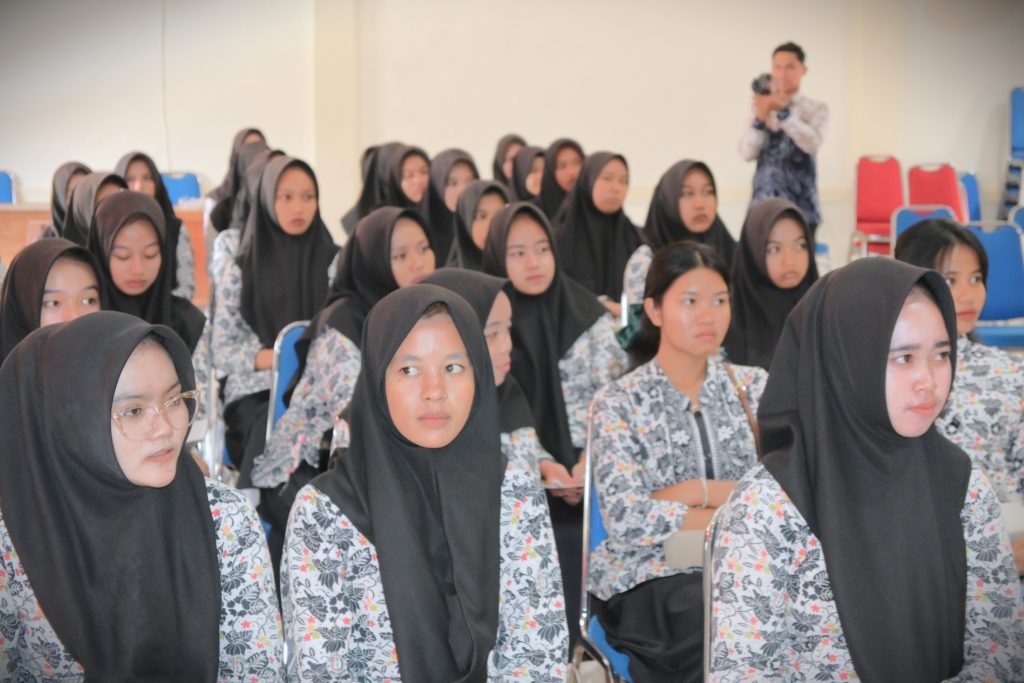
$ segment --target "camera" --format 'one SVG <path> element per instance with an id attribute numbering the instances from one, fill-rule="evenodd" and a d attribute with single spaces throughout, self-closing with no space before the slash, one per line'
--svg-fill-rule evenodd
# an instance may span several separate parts
<path id="1" fill-rule="evenodd" d="M 769 95 L 772 91 L 772 87 L 771 83 L 772 79 L 771 74 L 767 73 L 763 73 L 752 81 L 751 86 L 754 93 L 760 95 Z"/>

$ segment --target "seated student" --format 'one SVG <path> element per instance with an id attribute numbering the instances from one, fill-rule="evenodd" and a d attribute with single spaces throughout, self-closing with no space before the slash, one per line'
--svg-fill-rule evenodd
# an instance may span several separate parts
<path id="1" fill-rule="evenodd" d="M 103 308 L 104 299 L 100 284 L 100 269 L 94 257 L 88 250 L 62 238 L 45 238 L 26 246 L 16 255 L 0 292 L 0 362 L 9 355 L 15 346 L 33 330 L 55 323 L 68 321 Z"/>
<path id="2" fill-rule="evenodd" d="M 289 521 L 286 554 L 282 567 L 282 599 L 290 651 L 289 680 L 428 681 L 525 680 L 563 682 L 568 651 L 557 556 L 545 520 L 544 500 L 530 475 L 506 467 L 500 448 L 497 397 L 484 337 L 472 308 L 457 295 L 434 285 L 417 285 L 390 293 L 371 310 L 362 333 L 363 365 L 350 406 L 351 444 L 337 464 L 299 492 Z"/>
<path id="3" fill-rule="evenodd" d="M 624 272 L 627 261 L 641 243 L 640 234 L 624 212 L 623 207 L 629 187 L 629 169 L 623 156 L 607 152 L 596 152 L 588 157 L 576 184 L 566 199 L 563 220 L 555 229 L 566 273 L 596 295 L 615 316 L 619 314 Z"/>
<path id="4" fill-rule="evenodd" d="M 914 265 L 938 271 L 950 286 L 957 315 L 957 376 L 948 401 L 935 422 L 941 433 L 968 453 L 988 478 L 1001 502 L 1024 501 L 1024 371 L 1020 362 L 1009 353 L 974 341 L 970 335 L 985 304 L 988 269 L 988 259 L 982 244 L 972 232 L 949 219 L 929 219 L 915 225 L 902 234 L 896 243 L 895 258 Z M 1013 544 L 1017 554 L 1024 550 L 1024 539 L 1019 539 Z M 1024 576 L 1024 558 L 1018 558 L 1018 571 Z"/>
<path id="5" fill-rule="evenodd" d="M 512 281 L 513 335 L 512 373 L 524 391 L 531 406 L 542 446 L 553 457 L 539 461 L 539 471 L 550 491 L 549 504 L 566 589 L 567 615 L 574 640 L 578 638 L 578 619 L 581 584 L 582 511 L 578 505 L 582 497 L 583 473 L 582 451 L 586 442 L 588 407 L 597 390 L 623 373 L 629 361 L 615 338 L 615 322 L 594 295 L 562 272 L 550 225 L 538 207 L 527 202 L 516 202 L 502 209 L 493 219 L 484 252 L 484 272 Z"/>
<path id="6" fill-rule="evenodd" d="M 209 235 L 220 232 L 228 227 L 236 195 L 243 182 L 245 166 L 240 157 L 243 147 L 252 144 L 246 156 L 267 146 L 267 140 L 259 128 L 242 128 L 235 135 L 233 139 L 226 173 L 221 183 L 207 194 L 204 210 L 204 234 Z"/>
<path id="7" fill-rule="evenodd" d="M 452 147 L 439 153 L 432 160 L 430 165 L 431 185 L 437 196 L 443 200 L 443 204 L 449 212 L 450 217 L 454 215 L 459 197 L 469 184 L 479 179 L 479 174 L 472 156 L 466 151 Z"/>
<path id="8" fill-rule="evenodd" d="M 543 148 L 530 146 L 520 148 L 513 160 L 512 171 L 508 185 L 511 201 L 534 201 L 539 194 L 545 163 L 545 152 Z"/>
<path id="9" fill-rule="evenodd" d="M 785 199 L 769 198 L 751 207 L 741 232 L 739 246 L 732 267 L 732 323 L 725 341 L 726 355 L 734 362 L 768 368 L 788 314 L 819 277 L 813 255 L 815 251 L 813 233 L 797 206 Z"/>
<path id="10" fill-rule="evenodd" d="M 518 134 L 511 133 L 504 136 L 498 141 L 492 165 L 492 179 L 509 188 L 513 174 L 514 159 L 520 150 L 527 145 L 526 140 Z"/>
<path id="11" fill-rule="evenodd" d="M 498 391 L 498 404 L 501 426 L 501 448 L 509 467 L 531 473 L 539 483 L 538 460 L 552 458 L 542 448 L 535 427 L 535 422 L 525 395 L 515 378 L 510 375 L 512 347 L 512 306 L 509 294 L 513 289 L 510 281 L 479 272 L 453 268 L 443 268 L 423 279 L 424 284 L 434 284 L 459 294 L 472 306 L 483 329 Z"/>
<path id="12" fill-rule="evenodd" d="M 52 221 L 43 236 L 54 237 L 60 236 L 63 232 L 64 225 L 69 207 L 70 197 L 77 184 L 87 175 L 92 172 L 90 168 L 81 162 L 73 161 L 65 163 L 58 167 L 54 174 L 52 181 L 51 201 L 50 201 Z"/>
<path id="13" fill-rule="evenodd" d="M 252 475 L 252 483 L 263 490 L 264 516 L 283 537 L 293 496 L 301 486 L 288 485 L 288 496 L 277 489 L 300 467 L 303 486 L 313 473 L 323 470 L 320 460 L 321 439 L 326 431 L 332 428 L 333 420 L 351 400 L 362 357 L 360 346 L 364 322 L 368 313 L 379 300 L 392 291 L 417 283 L 434 271 L 436 263 L 422 218 L 415 210 L 384 207 L 372 212 L 359 223 L 346 245 L 325 306 L 313 319 L 296 346 L 300 364 L 297 383 L 287 402 L 287 409 L 275 425 L 263 453 L 256 458 Z"/>
<path id="14" fill-rule="evenodd" d="M 282 328 L 293 321 L 311 319 L 327 296 L 330 270 L 337 250 L 321 218 L 318 207 L 319 190 L 312 167 L 300 160 L 282 155 L 269 162 L 263 172 L 258 203 L 252 208 L 242 241 L 240 233 L 229 229 L 219 234 L 215 243 L 214 258 L 220 269 L 215 275 L 216 298 L 212 341 L 213 363 L 219 374 L 228 377 L 224 386 L 225 437 L 228 453 L 239 470 L 239 487 L 251 487 L 250 475 L 253 459 L 264 451 L 274 341 Z"/>
<path id="15" fill-rule="evenodd" d="M 259 186 L 263 171 L 271 159 L 286 155 L 282 150 L 266 148 L 260 150 L 247 162 L 250 149 L 244 145 L 240 154 L 243 158 L 241 164 L 245 166 L 243 181 L 236 194 L 230 222 L 228 229 L 243 230 L 248 220 L 249 212 L 258 199 L 259 191 Z"/>
<path id="16" fill-rule="evenodd" d="M 478 180 L 470 183 L 459 197 L 454 220 L 455 232 L 451 250 L 448 256 L 447 265 L 459 268 L 478 270 L 482 269 L 483 251 L 491 221 L 496 213 L 509 202 L 508 188 L 496 181 Z"/>
<path id="17" fill-rule="evenodd" d="M 545 153 L 544 171 L 541 179 L 540 190 L 535 202 L 555 226 L 559 221 L 559 212 L 562 208 L 565 199 L 574 187 L 582 169 L 585 156 L 583 149 L 575 140 L 568 138 L 559 138 L 548 147 Z"/>
<path id="18" fill-rule="evenodd" d="M 645 224 L 641 231 L 645 243 L 636 249 L 626 265 L 623 288 L 631 304 L 642 304 L 647 272 L 654 252 L 672 242 L 688 239 L 699 243 L 708 244 L 717 250 L 728 267 L 732 265 L 736 242 L 717 213 L 717 191 L 713 175 L 704 162 L 685 159 L 674 164 L 661 177 L 651 200 Z"/>
<path id="19" fill-rule="evenodd" d="M 678 568 L 668 565 L 662 544 L 679 530 L 704 530 L 714 510 L 726 501 L 736 483 L 757 460 L 755 412 L 767 375 L 763 369 L 729 365 L 717 357 L 730 322 L 728 271 L 720 255 L 711 246 L 684 240 L 665 246 L 654 255 L 646 282 L 643 331 L 630 350 L 641 365 L 605 389 L 594 406 L 593 478 L 608 536 L 590 557 L 589 589 L 599 600 L 595 611 L 607 633 L 608 643 L 630 655 L 630 672 L 634 681 L 702 681 L 704 607 L 701 566 Z"/>
<path id="20" fill-rule="evenodd" d="M 191 352 L 195 351 L 206 321 L 205 315 L 189 301 L 171 293 L 171 274 L 162 267 L 165 254 L 169 251 L 163 212 L 156 200 L 145 194 L 128 190 L 116 194 L 101 202 L 97 209 L 89 239 L 89 248 L 100 264 L 102 284 L 109 309 L 137 316 L 149 323 L 167 325 L 177 332 Z"/>
<path id="21" fill-rule="evenodd" d="M 188 351 L 173 331 L 121 313 L 103 311 L 35 331 L 19 344 L 0 371 L 0 430 L 6 442 L 0 458 L 0 662 L 5 680 L 30 681 L 283 681 L 285 651 L 264 534 L 252 508 L 240 493 L 203 477 L 191 459 L 180 455 L 198 401 Z"/>
<path id="22" fill-rule="evenodd" d="M 91 225 L 96 208 L 103 199 L 122 190 L 127 189 L 127 185 L 121 176 L 106 172 L 95 172 L 87 175 L 78 182 L 70 196 L 68 213 L 65 218 L 64 228 L 60 236 L 81 246 L 87 247 Z"/>
<path id="23" fill-rule="evenodd" d="M 860 259 L 821 278 L 793 311 L 782 334 L 758 412 L 764 458 L 743 477 L 721 511 L 714 556 L 711 681 L 785 680 L 938 681 L 1024 681 L 1024 624 L 1019 585 L 997 499 L 986 478 L 965 453 L 942 436 L 932 425 L 945 404 L 955 367 L 956 314 L 949 289 L 938 274 L 889 259 Z"/>
<path id="24" fill-rule="evenodd" d="M 390 159 L 393 154 L 405 145 L 399 142 L 390 142 L 382 144 L 369 146 L 364 150 L 361 161 L 361 176 L 363 184 L 356 203 L 342 218 L 342 226 L 346 234 L 351 234 L 359 222 L 374 210 L 383 206 L 393 205 L 392 191 L 390 185 Z"/>

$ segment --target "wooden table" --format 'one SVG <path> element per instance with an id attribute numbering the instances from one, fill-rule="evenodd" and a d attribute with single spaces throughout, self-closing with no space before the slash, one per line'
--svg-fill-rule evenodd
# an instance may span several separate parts
<path id="1" fill-rule="evenodd" d="M 51 222 L 49 204 L 0 204 L 0 261 L 9 266 L 13 258 L 22 247 L 37 240 L 43 231 Z M 209 286 L 206 269 L 205 241 L 203 235 L 203 213 L 201 209 L 180 209 L 175 212 L 181 219 L 191 238 L 195 261 L 195 271 L 196 287 L 193 303 L 203 309 L 209 302 Z"/>

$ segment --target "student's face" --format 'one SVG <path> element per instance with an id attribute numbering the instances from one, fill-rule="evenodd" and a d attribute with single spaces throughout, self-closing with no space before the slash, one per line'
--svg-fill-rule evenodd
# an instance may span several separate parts
<path id="1" fill-rule="evenodd" d="M 548 234 L 539 223 L 531 217 L 523 215 L 517 218 L 511 224 L 506 245 L 506 272 L 515 289 L 521 293 L 534 296 L 542 294 L 550 287 L 555 275 L 556 267 L 554 255 Z"/>
<path id="2" fill-rule="evenodd" d="M 259 133 L 255 131 L 252 131 L 247 134 L 243 140 L 243 145 L 248 143 L 255 142 L 265 142 L 265 138 Z"/>
<path id="3" fill-rule="evenodd" d="M 318 208 L 318 202 L 316 185 L 312 177 L 302 168 L 292 167 L 284 171 L 279 178 L 275 194 L 275 213 L 278 223 L 286 234 L 295 236 L 302 235 L 310 228 Z"/>
<path id="4" fill-rule="evenodd" d="M 147 220 L 137 220 L 122 227 L 115 237 L 110 255 L 109 268 L 112 280 L 117 289 L 125 294 L 133 296 L 141 295 L 153 285 L 159 274 L 162 262 L 161 246 L 156 230 Z"/>
<path id="5" fill-rule="evenodd" d="M 978 257 L 974 250 L 965 245 L 957 244 L 951 251 L 945 264 L 937 264 L 936 269 L 943 275 L 950 287 L 954 300 L 957 316 L 957 333 L 961 336 L 972 331 L 984 306 L 987 294 Z"/>
<path id="6" fill-rule="evenodd" d="M 770 230 L 766 248 L 766 270 L 769 278 L 774 285 L 782 289 L 790 289 L 796 287 L 805 277 L 810 265 L 810 254 L 804 231 L 799 222 L 789 217 L 783 217 L 776 222 Z"/>
<path id="7" fill-rule="evenodd" d="M 557 151 L 555 158 L 555 165 L 554 176 L 557 184 L 563 191 L 568 192 L 573 188 L 581 171 L 583 160 L 581 156 L 577 150 L 571 146 L 564 146 Z"/>
<path id="8" fill-rule="evenodd" d="M 775 54 L 772 59 L 772 81 L 779 90 L 786 95 L 791 96 L 798 91 L 802 77 L 806 72 L 806 66 L 799 61 L 795 53 L 782 51 Z"/>
<path id="9" fill-rule="evenodd" d="M 512 314 L 512 307 L 509 297 L 503 292 L 499 292 L 493 304 L 484 328 L 484 332 L 494 373 L 495 383 L 499 387 L 505 380 L 511 368 L 511 354 L 513 345 L 511 336 Z"/>
<path id="10" fill-rule="evenodd" d="M 129 164 L 126 170 L 124 178 L 128 186 L 129 190 L 143 193 L 151 197 L 155 196 L 156 188 L 156 184 L 151 172 L 149 165 L 140 159 L 136 159 Z"/>
<path id="11" fill-rule="evenodd" d="M 526 177 L 524 183 L 526 189 L 531 195 L 535 196 L 539 194 L 543 175 L 545 160 L 542 155 L 538 155 L 533 159 L 530 171 Z"/>
<path id="12" fill-rule="evenodd" d="M 516 143 L 512 143 L 507 147 L 502 164 L 502 169 L 506 178 L 512 178 L 514 162 L 514 158 L 523 147 L 523 145 Z"/>
<path id="13" fill-rule="evenodd" d="M 603 167 L 594 183 L 593 192 L 593 201 L 598 210 L 606 214 L 612 214 L 622 209 L 629 186 L 629 174 L 626 165 L 619 159 L 613 158 Z"/>
<path id="14" fill-rule="evenodd" d="M 463 162 L 458 162 L 450 169 L 446 183 L 444 200 L 448 209 L 453 212 L 456 210 L 458 199 L 468 184 L 477 179 L 471 166 L 467 163 Z"/>
<path id="15" fill-rule="evenodd" d="M 419 282 L 435 270 L 436 263 L 435 255 L 430 246 L 428 238 L 419 223 L 412 219 L 404 217 L 397 221 L 391 235 L 390 260 L 393 275 L 399 287 L 402 288 Z"/>
<path id="16" fill-rule="evenodd" d="M 57 259 L 49 271 L 44 287 L 40 317 L 40 328 L 51 324 L 69 321 L 89 313 L 100 310 L 100 304 L 98 282 L 91 266 L 76 259 L 64 257 Z"/>
<path id="17" fill-rule="evenodd" d="M 396 352 L 386 370 L 385 391 L 390 416 L 400 434 L 415 445 L 428 448 L 441 448 L 452 442 L 463 429 L 471 411 L 475 388 L 473 370 L 464 344 L 450 316 L 446 314 L 438 314 L 418 321 Z"/>
<path id="18" fill-rule="evenodd" d="M 122 425 L 128 431 L 138 430 L 142 438 L 130 439 L 125 436 L 112 418 L 111 432 L 116 458 L 127 479 L 136 485 L 160 488 L 168 485 L 175 477 L 178 458 L 188 432 L 188 408 L 183 401 L 167 407 L 167 415 L 145 416 L 146 407 L 161 406 L 181 392 L 181 384 L 168 353 L 158 343 L 145 343 L 137 347 L 123 368 L 115 390 L 112 413 L 119 414 Z M 129 425 L 133 421 L 140 424 Z"/>
<path id="19" fill-rule="evenodd" d="M 482 250 L 485 245 L 491 222 L 495 214 L 503 208 L 507 203 L 501 195 L 495 192 L 490 192 L 483 195 L 477 203 L 471 228 L 471 235 L 473 243 Z"/>
<path id="20" fill-rule="evenodd" d="M 417 154 L 412 154 L 402 162 L 401 171 L 401 189 L 408 199 L 414 203 L 419 203 L 423 198 L 429 182 L 429 165 L 423 157 Z"/>
<path id="21" fill-rule="evenodd" d="M 659 353 L 664 349 L 695 358 L 704 358 L 717 354 L 729 327 L 731 314 L 728 286 L 719 273 L 709 268 L 700 267 L 690 270 L 675 280 L 663 295 L 660 305 L 651 298 L 644 299 L 644 310 L 651 322 L 660 329 L 660 340 Z"/>
<path id="22" fill-rule="evenodd" d="M 95 198 L 95 203 L 94 208 L 104 199 L 109 196 L 123 190 L 116 182 L 108 181 L 101 184 L 97 191 Z"/>
<path id="23" fill-rule="evenodd" d="M 69 179 L 65 196 L 65 205 L 67 205 L 74 190 L 85 176 L 88 175 L 83 171 L 74 172 Z"/>
<path id="24" fill-rule="evenodd" d="M 903 437 L 917 437 L 925 433 L 944 407 L 951 387 L 952 371 L 950 355 L 951 344 L 938 306 L 926 295 L 912 294 L 903 305 L 892 334 L 886 369 L 886 406 L 893 429 Z"/>
<path id="25" fill-rule="evenodd" d="M 692 233 L 703 233 L 710 229 L 717 215 L 717 200 L 716 191 L 710 177 L 700 168 L 690 170 L 684 177 L 679 196 L 679 212 L 682 222 Z"/>

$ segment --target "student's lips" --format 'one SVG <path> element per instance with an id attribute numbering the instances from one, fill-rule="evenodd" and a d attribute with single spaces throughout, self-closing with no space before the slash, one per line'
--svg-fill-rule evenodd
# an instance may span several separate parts
<path id="1" fill-rule="evenodd" d="M 418 418 L 421 423 L 430 428 L 440 428 L 446 426 L 450 419 L 450 415 L 439 413 L 431 413 L 422 415 Z"/>
<path id="2" fill-rule="evenodd" d="M 147 457 L 150 461 L 162 463 L 173 459 L 175 453 L 173 448 L 168 448 L 157 452 Z"/>
<path id="3" fill-rule="evenodd" d="M 937 406 L 937 402 L 927 402 L 911 405 L 910 409 L 913 413 L 924 416 L 929 416 L 935 413 Z"/>
<path id="4" fill-rule="evenodd" d="M 964 310 L 957 313 L 957 318 L 969 319 L 973 319 L 978 316 L 978 312 L 975 310 Z"/>
<path id="5" fill-rule="evenodd" d="M 145 280 L 129 280 L 125 282 L 125 286 L 132 291 L 142 291 L 148 287 L 148 282 Z"/>

